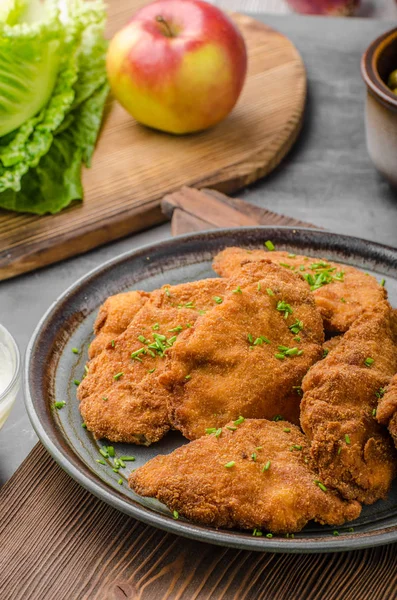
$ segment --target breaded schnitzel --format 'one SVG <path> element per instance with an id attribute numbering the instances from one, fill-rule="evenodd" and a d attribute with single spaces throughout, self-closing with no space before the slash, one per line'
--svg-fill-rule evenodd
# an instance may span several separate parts
<path id="1" fill-rule="evenodd" d="M 90 359 L 96 356 L 113 340 L 127 328 L 133 318 L 146 302 L 149 297 L 148 293 L 141 291 L 130 291 L 111 296 L 104 302 L 100 308 L 94 324 L 94 334 L 96 336 L 90 345 L 88 354 Z"/>
<path id="2" fill-rule="evenodd" d="M 336 492 L 326 488 L 312 468 L 308 442 L 298 428 L 287 422 L 271 422 L 264 420 L 245 420 L 240 418 L 220 430 L 181 447 L 166 456 L 158 455 L 130 475 L 129 484 L 138 495 L 154 497 L 167 505 L 175 513 L 200 524 L 226 528 L 255 529 L 256 535 L 262 529 L 277 533 L 290 533 L 300 531 L 311 519 L 323 524 L 340 525 L 359 516 L 362 507 L 357 502 L 342 500 Z"/>
<path id="3" fill-rule="evenodd" d="M 331 350 L 326 358 L 311 368 L 302 383 L 303 395 L 301 406 L 301 423 L 303 430 L 311 442 L 311 454 L 324 484 L 337 489 L 346 498 L 370 504 L 381 498 L 385 498 L 396 471 L 396 455 L 387 432 L 376 420 L 376 408 L 379 395 L 396 370 L 396 355 L 391 325 L 391 307 L 385 300 L 358 318 L 337 346 Z"/>
<path id="4" fill-rule="evenodd" d="M 248 265 L 230 287 L 222 302 L 203 317 L 198 319 L 194 326 L 180 335 L 170 351 L 160 381 L 169 391 L 170 422 L 190 440 L 203 436 L 207 428 L 217 428 L 240 415 L 251 418 L 272 418 L 279 414 L 293 422 L 299 421 L 300 384 L 309 367 L 322 356 L 322 344 L 324 337 L 321 317 L 315 306 L 313 298 L 306 284 L 292 272 L 267 262 L 261 266 L 261 280 L 254 283 L 246 283 L 252 280 L 252 272 L 257 266 Z"/>
<path id="5" fill-rule="evenodd" d="M 180 333 L 190 327 L 203 311 L 211 309 L 223 294 L 226 286 L 225 279 L 208 279 L 174 286 L 166 286 L 151 293 L 150 297 L 137 313 L 125 331 L 111 343 L 89 363 L 87 375 L 78 388 L 78 397 L 81 402 L 80 410 L 88 429 L 93 432 L 96 438 L 106 438 L 112 441 L 119 441 L 147 445 L 159 440 L 170 428 L 167 410 L 168 393 L 158 380 L 158 375 L 161 371 L 165 362 L 165 356 Z"/>
<path id="6" fill-rule="evenodd" d="M 380 397 L 376 415 L 379 423 L 387 426 L 397 449 L 397 375 L 395 375 L 386 389 L 382 389 L 378 396 Z"/>
<path id="7" fill-rule="evenodd" d="M 378 284 L 375 278 L 355 268 L 321 259 L 292 254 L 280 251 L 250 250 L 235 247 L 229 247 L 222 251 L 214 258 L 213 265 L 214 271 L 223 277 L 232 277 L 241 270 L 241 266 L 248 262 L 256 262 L 265 259 L 297 273 L 308 282 L 313 293 L 317 307 L 320 311 L 324 321 L 324 326 L 327 331 L 340 332 L 345 332 L 363 311 L 370 308 L 386 297 L 386 292 L 384 287 Z"/>

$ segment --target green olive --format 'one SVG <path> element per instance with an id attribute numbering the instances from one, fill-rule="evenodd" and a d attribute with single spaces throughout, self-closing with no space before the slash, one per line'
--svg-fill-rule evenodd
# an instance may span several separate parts
<path id="1" fill-rule="evenodd" d="M 388 87 L 392 89 L 393 91 L 396 87 L 397 89 L 397 69 L 390 73 L 388 80 Z"/>

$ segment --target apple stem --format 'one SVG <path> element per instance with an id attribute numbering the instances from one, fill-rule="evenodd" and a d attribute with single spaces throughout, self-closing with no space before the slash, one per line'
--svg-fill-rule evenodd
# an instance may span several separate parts
<path id="1" fill-rule="evenodd" d="M 156 17 L 156 21 L 162 24 L 163 26 L 163 30 L 166 36 L 169 37 L 174 37 L 174 35 L 169 24 L 164 18 L 163 16 L 159 15 L 157 16 Z"/>

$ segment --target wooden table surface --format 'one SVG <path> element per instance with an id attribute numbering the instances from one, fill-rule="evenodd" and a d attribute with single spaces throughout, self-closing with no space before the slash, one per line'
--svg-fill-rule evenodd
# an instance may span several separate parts
<path id="1" fill-rule="evenodd" d="M 24 506 L 31 511 L 32 521 L 42 517 L 43 533 L 53 545 L 55 557 L 60 544 L 67 544 L 77 584 L 70 584 L 71 593 L 63 598 L 68 600 L 126 598 L 184 600 L 189 598 L 292 600 L 310 599 L 389 600 L 397 597 L 397 591 L 392 566 L 396 556 L 396 546 L 339 555 L 286 556 L 267 554 L 252 554 L 203 545 L 165 534 L 137 523 L 132 528 L 129 520 L 90 497 L 73 482 L 68 494 L 79 515 L 83 502 L 89 510 L 90 519 L 77 521 L 75 513 L 62 510 L 66 477 L 62 472 L 55 478 L 49 476 L 50 458 L 36 455 L 42 502 L 37 506 Z M 354 235 L 396 246 L 397 214 L 397 196 L 375 171 L 366 153 L 363 117 L 364 89 L 359 72 L 360 55 L 371 40 L 393 25 L 389 22 L 354 19 L 337 20 L 317 18 L 265 16 L 264 20 L 290 37 L 301 52 L 307 66 L 309 85 L 309 101 L 304 128 L 297 146 L 274 174 L 246 191 L 242 197 L 256 204 L 335 231 Z M 52 267 L 0 284 L 0 320 L 15 336 L 22 351 L 42 314 L 64 289 L 89 270 L 124 251 L 169 237 L 171 228 L 165 225 Z M 14 554 L 2 554 L 1 532 L 6 523 L 3 519 L 0 530 L 0 571 L 7 578 L 15 567 L 30 563 L 26 581 L 19 581 L 19 593 L 0 594 L 1 600 L 21 599 L 58 600 L 57 587 L 61 582 L 62 568 L 56 569 L 52 563 L 42 563 L 33 546 L 25 547 L 24 542 L 29 529 L 7 528 L 7 539 L 13 543 Z M 4 484 L 25 458 L 37 441 L 19 396 L 10 418 L 0 433 L 0 482 Z M 134 586 L 128 594 L 115 590 L 104 596 L 97 595 L 101 580 L 119 578 L 135 569 L 138 588 Z M 94 572 L 85 572 L 84 565 L 90 551 L 89 532 L 102 539 L 102 549 Z M 123 524 L 117 532 L 121 543 L 116 554 L 107 554 L 106 535 L 120 518 Z M 65 524 L 64 536 L 56 540 L 51 534 L 51 520 L 43 516 L 60 514 Z M 3 518 L 12 521 L 13 507 L 25 499 L 16 495 Z M 52 576 L 50 589 L 40 588 L 40 576 L 45 573 Z M 60 499 L 55 512 L 48 490 Z M 20 471 L 19 482 L 23 481 L 27 471 Z M 240 10 L 252 0 L 242 0 Z"/>

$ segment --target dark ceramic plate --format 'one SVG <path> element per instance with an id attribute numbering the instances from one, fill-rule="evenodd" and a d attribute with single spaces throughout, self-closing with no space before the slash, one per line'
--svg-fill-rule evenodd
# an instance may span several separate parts
<path id="1" fill-rule="evenodd" d="M 174 284 L 213 276 L 210 259 L 225 246 L 263 247 L 263 242 L 269 239 L 280 249 L 326 258 L 354 265 L 385 279 L 391 302 L 397 306 L 397 250 L 358 239 L 309 229 L 263 228 L 221 230 L 184 236 L 124 254 L 88 274 L 65 292 L 50 308 L 38 326 L 29 344 L 25 369 L 25 393 L 27 410 L 38 436 L 60 466 L 89 491 L 116 508 L 151 525 L 191 538 L 222 545 L 260 551 L 287 552 L 325 552 L 355 549 L 397 541 L 397 486 L 386 500 L 364 508 L 359 519 L 339 530 L 339 536 L 333 535 L 333 529 L 310 524 L 293 539 L 275 536 L 271 539 L 254 537 L 248 532 L 220 530 L 195 525 L 180 519 L 175 521 L 166 507 L 152 499 L 141 498 L 127 488 L 128 471 L 143 464 L 158 453 L 167 453 L 187 441 L 174 431 L 158 443 L 148 448 L 115 443 L 117 455 L 132 454 L 137 458 L 122 471 L 123 484 L 118 483 L 120 476 L 113 472 L 109 464 L 103 465 L 96 462 L 102 442 L 97 442 L 81 425 L 73 379 L 81 379 L 87 355 L 87 348 L 92 338 L 92 326 L 99 306 L 110 295 L 129 289 L 152 290 L 166 283 Z M 66 406 L 58 411 L 50 408 L 54 401 L 66 400 Z M 73 346 L 81 349 L 79 356 L 72 353 Z M 347 532 L 352 525 L 355 533 Z"/>

